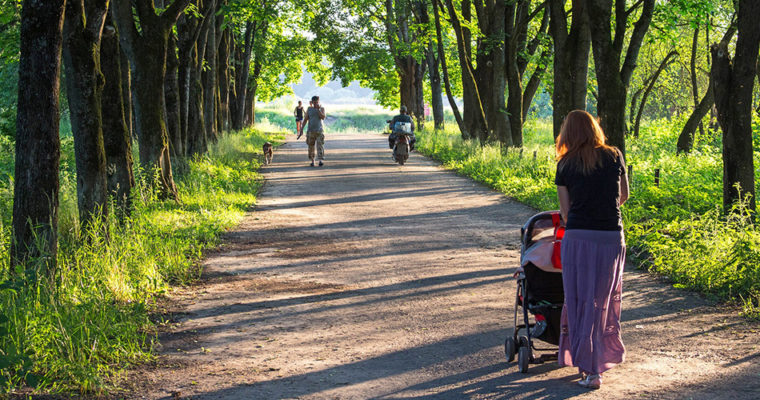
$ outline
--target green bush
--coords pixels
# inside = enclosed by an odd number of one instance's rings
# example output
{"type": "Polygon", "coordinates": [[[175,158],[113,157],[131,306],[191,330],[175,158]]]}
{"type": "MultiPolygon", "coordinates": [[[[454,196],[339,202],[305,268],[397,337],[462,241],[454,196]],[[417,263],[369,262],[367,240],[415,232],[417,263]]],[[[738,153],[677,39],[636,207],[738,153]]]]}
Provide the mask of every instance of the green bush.
{"type": "MultiPolygon", "coordinates": [[[[24,384],[50,391],[102,392],[108,388],[107,379],[123,367],[150,359],[155,333],[155,322],[149,318],[157,300],[172,283],[185,284],[198,277],[200,270],[197,265],[203,250],[216,245],[220,234],[236,224],[255,200],[261,180],[257,172],[260,165],[261,144],[274,138],[252,130],[224,135],[206,156],[190,160],[176,180],[182,202],[160,201],[142,176],[135,191],[133,216],[122,224],[111,214],[108,219],[111,234],[108,242],[93,234],[80,235],[77,220],[73,154],[69,139],[64,138],[62,157],[58,269],[52,277],[33,268],[11,280],[8,269],[12,187],[10,178],[0,188],[0,207],[3,213],[0,228],[0,369],[0,392],[11,390],[24,384]]],[[[11,177],[12,159],[0,159],[0,171],[11,177]]]]}

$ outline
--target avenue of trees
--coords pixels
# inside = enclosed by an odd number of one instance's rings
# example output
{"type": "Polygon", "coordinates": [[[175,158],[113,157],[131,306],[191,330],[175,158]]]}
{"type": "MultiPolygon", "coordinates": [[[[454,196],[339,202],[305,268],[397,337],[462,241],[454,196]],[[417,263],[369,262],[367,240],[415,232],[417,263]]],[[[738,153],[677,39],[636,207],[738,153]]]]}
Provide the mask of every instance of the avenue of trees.
{"type": "MultiPolygon", "coordinates": [[[[98,226],[112,203],[120,216],[130,214],[130,192],[135,184],[135,168],[141,168],[164,198],[179,200],[172,172],[189,157],[201,155],[227,130],[238,130],[254,123],[256,102],[288,94],[288,84],[300,80],[303,64],[319,80],[340,79],[345,85],[354,80],[376,91],[379,103],[394,108],[403,103],[421,125],[426,103],[431,105],[435,129],[443,128],[445,96],[463,138],[500,144],[503,149],[522,146],[524,123],[539,94],[551,97],[554,137],[565,115],[573,109],[588,109],[598,114],[610,143],[625,151],[628,135],[638,136],[642,119],[687,115],[677,147],[687,158],[695,137],[714,125],[722,130],[724,203],[728,207],[743,194],[749,194],[754,209],[753,114],[760,113],[758,97],[760,29],[760,0],[677,0],[662,2],[652,0],[69,0],[1,0],[0,41],[10,44],[0,54],[3,64],[17,66],[17,96],[14,133],[16,150],[12,258],[16,266],[32,259],[45,259],[52,268],[56,253],[61,103],[67,107],[75,144],[78,207],[82,227],[98,226]],[[136,146],[139,163],[134,165],[132,146],[136,146]]],[[[2,85],[12,79],[2,72],[2,85]]]]}

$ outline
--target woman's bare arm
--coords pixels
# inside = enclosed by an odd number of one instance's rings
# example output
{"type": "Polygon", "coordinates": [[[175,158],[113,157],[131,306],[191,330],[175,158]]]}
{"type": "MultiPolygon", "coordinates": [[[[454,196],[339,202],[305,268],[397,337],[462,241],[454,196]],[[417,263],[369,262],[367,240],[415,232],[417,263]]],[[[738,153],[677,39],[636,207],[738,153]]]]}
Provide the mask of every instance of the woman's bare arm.
{"type": "Polygon", "coordinates": [[[568,214],[571,203],[570,199],[569,192],[566,186],[557,186],[557,190],[560,207],[560,213],[563,220],[567,221],[568,214]]]}
{"type": "Polygon", "coordinates": [[[629,185],[627,173],[625,173],[621,176],[620,185],[620,205],[623,205],[629,198],[629,185]]]}

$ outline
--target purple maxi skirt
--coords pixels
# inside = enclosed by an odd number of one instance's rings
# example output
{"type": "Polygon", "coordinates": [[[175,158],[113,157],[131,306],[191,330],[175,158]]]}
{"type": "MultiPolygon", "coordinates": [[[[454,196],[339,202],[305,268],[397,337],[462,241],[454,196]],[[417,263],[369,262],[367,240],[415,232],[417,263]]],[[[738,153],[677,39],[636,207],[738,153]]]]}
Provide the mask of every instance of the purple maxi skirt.
{"type": "Polygon", "coordinates": [[[559,365],[576,366],[582,371],[593,374],[599,374],[624,361],[625,349],[621,339],[620,328],[622,281],[626,250],[623,232],[617,231],[575,230],[567,230],[562,241],[561,252],[565,301],[561,317],[561,331],[559,347],[559,365]]]}

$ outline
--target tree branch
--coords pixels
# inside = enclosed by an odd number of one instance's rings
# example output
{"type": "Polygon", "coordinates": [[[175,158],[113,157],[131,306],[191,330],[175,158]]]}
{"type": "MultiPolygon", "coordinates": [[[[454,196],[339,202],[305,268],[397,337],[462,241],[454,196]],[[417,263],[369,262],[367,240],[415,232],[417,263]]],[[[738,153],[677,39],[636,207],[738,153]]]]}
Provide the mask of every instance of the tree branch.
{"type": "Polygon", "coordinates": [[[628,16],[625,9],[626,0],[615,0],[615,28],[612,47],[618,55],[622,53],[622,49],[625,41],[627,26],[627,20],[628,16]]]}
{"type": "MultiPolygon", "coordinates": [[[[164,24],[170,27],[175,24],[177,20],[181,14],[186,9],[190,2],[190,0],[174,0],[170,6],[161,14],[161,19],[163,20],[164,24]]],[[[207,17],[205,14],[203,18],[207,17]]]]}
{"type": "Polygon", "coordinates": [[[642,13],[639,19],[635,24],[621,72],[621,81],[627,86],[629,82],[634,69],[635,69],[639,52],[645,35],[651,21],[655,4],[655,0],[644,0],[644,3],[642,13]]]}
{"type": "Polygon", "coordinates": [[[133,57],[137,50],[134,46],[138,45],[141,35],[137,30],[132,12],[131,1],[129,0],[112,0],[111,4],[114,21],[118,27],[120,42],[125,51],[133,57]]]}
{"type": "Polygon", "coordinates": [[[640,6],[644,1],[645,0],[639,0],[629,8],[626,12],[626,17],[628,16],[640,6]]]}

